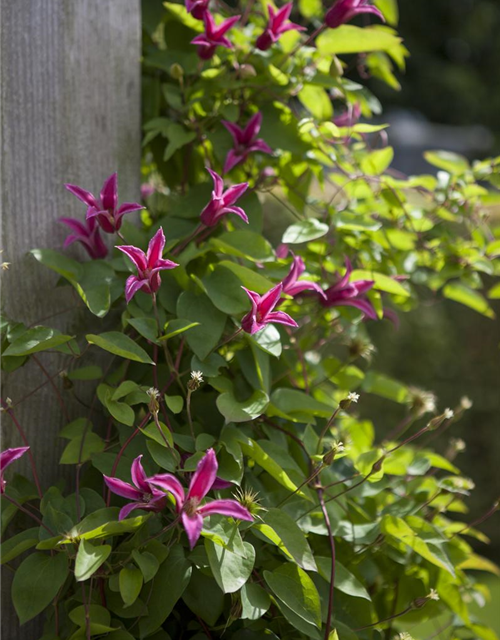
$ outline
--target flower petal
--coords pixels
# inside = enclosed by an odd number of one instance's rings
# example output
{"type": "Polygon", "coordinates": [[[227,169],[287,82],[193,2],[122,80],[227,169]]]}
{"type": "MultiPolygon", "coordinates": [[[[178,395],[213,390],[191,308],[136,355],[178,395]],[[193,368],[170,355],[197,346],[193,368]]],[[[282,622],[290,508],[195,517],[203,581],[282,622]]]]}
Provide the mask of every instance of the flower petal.
{"type": "Polygon", "coordinates": [[[119,515],[119,520],[126,519],[130,512],[136,509],[142,509],[148,511],[154,511],[159,510],[157,505],[154,505],[150,503],[133,502],[126,505],[120,510],[119,515]]]}
{"type": "Polygon", "coordinates": [[[127,304],[134,297],[135,293],[144,287],[149,288],[149,279],[141,279],[134,275],[130,275],[126,282],[125,289],[125,296],[127,304]]]}
{"type": "Polygon", "coordinates": [[[223,213],[231,213],[236,215],[240,217],[244,222],[248,224],[249,222],[248,218],[245,212],[241,207],[231,206],[229,207],[225,207],[223,211],[223,213]]]}
{"type": "Polygon", "coordinates": [[[214,192],[216,197],[222,197],[224,186],[223,180],[221,176],[220,176],[214,171],[211,168],[207,167],[207,170],[210,174],[213,180],[214,186],[214,192]]]}
{"type": "Polygon", "coordinates": [[[246,182],[230,186],[223,194],[223,202],[224,206],[229,206],[234,205],[237,201],[245,192],[248,188],[248,183],[246,182]]]}
{"type": "Polygon", "coordinates": [[[237,145],[241,143],[243,139],[243,135],[244,133],[242,129],[237,125],[231,122],[222,119],[222,123],[232,136],[234,144],[237,145]]]}
{"type": "Polygon", "coordinates": [[[138,248],[131,245],[117,245],[116,248],[126,255],[135,265],[140,272],[145,271],[148,267],[146,256],[142,250],[138,248]]]}
{"type": "Polygon", "coordinates": [[[331,306],[352,306],[362,311],[365,315],[374,320],[378,320],[379,319],[377,314],[371,303],[367,300],[358,299],[354,298],[342,300],[331,306]]]}
{"type": "Polygon", "coordinates": [[[103,209],[110,210],[114,212],[118,203],[117,182],[117,174],[115,171],[104,183],[100,195],[102,207],[103,209]]]}
{"type": "Polygon", "coordinates": [[[267,154],[273,154],[273,150],[269,147],[265,141],[261,139],[256,139],[251,145],[248,149],[249,151],[266,153],[267,154]]]}
{"type": "Polygon", "coordinates": [[[0,472],[3,472],[5,468],[9,466],[13,462],[23,456],[30,448],[29,446],[27,447],[10,448],[0,453],[0,472]]]}
{"type": "Polygon", "coordinates": [[[130,484],[123,481],[117,478],[104,475],[103,477],[106,484],[111,491],[117,495],[132,500],[141,500],[144,493],[134,487],[130,484]]]}
{"type": "Polygon", "coordinates": [[[189,517],[186,513],[182,513],[181,517],[183,525],[185,529],[188,539],[191,550],[193,549],[200,536],[201,531],[203,526],[203,517],[197,513],[189,517]]]}
{"type": "Polygon", "coordinates": [[[215,500],[198,508],[196,511],[204,517],[212,514],[216,514],[228,516],[242,520],[253,521],[253,517],[247,509],[235,500],[227,499],[223,499],[219,500],[215,500]]]}
{"type": "Polygon", "coordinates": [[[165,235],[161,226],[152,238],[149,243],[147,252],[146,256],[147,266],[150,270],[156,266],[156,263],[162,256],[165,245],[165,235]]]}
{"type": "Polygon", "coordinates": [[[76,185],[70,184],[64,184],[65,188],[67,189],[81,201],[89,207],[94,207],[98,209],[100,208],[99,204],[93,194],[86,190],[76,185]]]}
{"type": "Polygon", "coordinates": [[[303,281],[298,281],[288,287],[285,291],[288,295],[294,296],[298,295],[304,291],[310,290],[315,291],[321,295],[324,299],[326,297],[320,285],[312,281],[302,280],[303,281]]]}
{"type": "Polygon", "coordinates": [[[131,466],[131,475],[133,483],[136,487],[144,493],[150,493],[150,487],[148,483],[147,478],[141,463],[142,454],[135,458],[131,466]]]}
{"type": "Polygon", "coordinates": [[[277,304],[280,298],[282,293],[283,287],[281,282],[262,296],[258,305],[258,310],[261,315],[263,320],[265,320],[267,316],[274,308],[277,304]]]}
{"type": "Polygon", "coordinates": [[[293,327],[298,327],[297,322],[290,316],[287,313],[280,311],[269,313],[266,319],[267,323],[277,323],[282,324],[293,327]]]}
{"type": "Polygon", "coordinates": [[[243,136],[241,142],[248,145],[254,140],[258,134],[260,130],[262,122],[263,117],[261,112],[257,112],[251,117],[246,126],[243,132],[243,136]]]}
{"type": "Polygon", "coordinates": [[[218,467],[216,456],[214,451],[211,447],[199,462],[196,470],[191,479],[187,499],[196,498],[202,500],[211,488],[215,480],[218,467]]]}
{"type": "Polygon", "coordinates": [[[176,507],[179,512],[182,508],[185,501],[185,496],[184,489],[178,479],[174,476],[170,474],[158,474],[149,478],[149,483],[171,493],[176,501],[176,507]]]}
{"type": "Polygon", "coordinates": [[[245,160],[247,156],[246,153],[238,153],[232,148],[228,153],[226,157],[223,169],[224,173],[228,173],[233,168],[237,165],[245,160]]]}
{"type": "Polygon", "coordinates": [[[133,203],[125,202],[119,208],[116,213],[116,218],[120,218],[124,215],[132,212],[140,210],[145,209],[145,207],[137,203],[133,203]]]}

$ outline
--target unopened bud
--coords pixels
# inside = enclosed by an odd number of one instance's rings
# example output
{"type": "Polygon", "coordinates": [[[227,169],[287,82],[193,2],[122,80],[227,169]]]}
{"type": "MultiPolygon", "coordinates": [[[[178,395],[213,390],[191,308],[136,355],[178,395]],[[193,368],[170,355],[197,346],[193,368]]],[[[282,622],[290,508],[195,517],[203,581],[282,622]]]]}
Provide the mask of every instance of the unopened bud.
{"type": "Polygon", "coordinates": [[[371,471],[373,474],[378,472],[381,471],[385,457],[386,456],[383,456],[373,464],[371,471]]]}
{"type": "Polygon", "coordinates": [[[431,431],[435,430],[441,426],[444,421],[453,418],[454,412],[448,407],[443,413],[437,416],[430,420],[427,426],[428,430],[431,431]]]}
{"type": "Polygon", "coordinates": [[[7,411],[13,408],[13,403],[10,397],[6,397],[4,403],[5,407],[1,407],[1,411],[7,411]]]}
{"type": "Polygon", "coordinates": [[[453,450],[457,453],[464,452],[466,449],[466,445],[465,441],[459,438],[453,438],[450,440],[450,444],[453,450]]]}
{"type": "Polygon", "coordinates": [[[349,392],[351,393],[348,393],[347,397],[340,401],[339,405],[341,409],[345,410],[349,409],[349,408],[352,402],[357,403],[360,397],[358,393],[353,392],[349,392]]]}
{"type": "Polygon", "coordinates": [[[255,69],[252,65],[248,64],[242,64],[239,68],[239,74],[241,78],[245,79],[253,77],[256,77],[257,73],[255,69]]]}
{"type": "Polygon", "coordinates": [[[332,464],[337,454],[341,453],[345,451],[345,445],[341,442],[336,442],[332,447],[330,451],[323,457],[323,465],[328,466],[332,464]]]}
{"type": "Polygon", "coordinates": [[[62,381],[63,387],[66,390],[71,390],[74,386],[72,381],[71,380],[68,376],[68,374],[66,370],[62,370],[59,375],[62,381]]]}
{"type": "Polygon", "coordinates": [[[191,374],[191,379],[188,381],[187,386],[189,390],[194,391],[195,391],[200,388],[201,385],[204,381],[202,372],[198,371],[192,371],[191,374]]]}
{"type": "Polygon", "coordinates": [[[468,410],[473,406],[473,402],[466,396],[463,396],[460,401],[460,405],[463,410],[468,410]]]}
{"type": "Polygon", "coordinates": [[[178,81],[182,79],[184,75],[184,71],[181,65],[177,63],[173,63],[170,67],[169,72],[172,78],[178,81]]]}
{"type": "Polygon", "coordinates": [[[157,388],[151,387],[147,392],[149,399],[148,407],[151,414],[157,415],[159,411],[159,403],[160,393],[157,388]]]}
{"type": "Polygon", "coordinates": [[[344,71],[343,70],[342,64],[338,57],[337,56],[333,56],[329,71],[330,76],[336,78],[343,76],[344,71]]]}

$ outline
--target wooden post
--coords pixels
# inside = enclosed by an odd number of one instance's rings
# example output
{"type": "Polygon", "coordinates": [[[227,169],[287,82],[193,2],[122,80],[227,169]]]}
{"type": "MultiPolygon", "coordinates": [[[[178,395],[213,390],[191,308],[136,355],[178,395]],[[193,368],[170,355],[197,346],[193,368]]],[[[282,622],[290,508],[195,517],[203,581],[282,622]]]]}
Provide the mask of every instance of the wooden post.
{"type": "MultiPolygon", "coordinates": [[[[9,270],[2,273],[2,307],[9,317],[30,324],[70,306],[72,298],[67,288],[56,289],[57,276],[34,261],[26,252],[34,247],[49,247],[61,250],[66,231],[56,220],[61,216],[84,217],[84,208],[62,185],[70,181],[98,193],[105,177],[118,170],[120,200],[136,200],[139,196],[140,164],[140,68],[141,34],[139,0],[0,0],[1,50],[1,164],[2,260],[11,263],[9,270]]],[[[26,430],[46,488],[57,476],[62,443],[55,436],[65,421],[50,385],[46,386],[16,409],[16,414],[26,430]]],[[[2,577],[2,633],[8,640],[35,640],[42,635],[41,621],[29,623],[21,627],[10,605],[10,572],[4,571],[2,577]]],[[[9,376],[2,395],[11,397],[14,404],[44,380],[43,375],[33,362],[9,376]]],[[[2,416],[2,448],[22,444],[9,418],[2,416]]],[[[70,312],[46,323],[69,331],[76,321],[70,312]]],[[[58,361],[43,356],[53,374],[58,361]]],[[[29,475],[27,460],[20,460],[18,468],[29,475]]]]}

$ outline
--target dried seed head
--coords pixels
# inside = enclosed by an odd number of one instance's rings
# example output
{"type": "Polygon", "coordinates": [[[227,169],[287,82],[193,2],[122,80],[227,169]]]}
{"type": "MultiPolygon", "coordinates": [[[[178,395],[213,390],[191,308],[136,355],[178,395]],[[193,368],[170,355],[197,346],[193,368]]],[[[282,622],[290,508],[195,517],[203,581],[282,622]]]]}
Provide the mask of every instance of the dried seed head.
{"type": "Polygon", "coordinates": [[[150,411],[152,415],[157,415],[159,411],[159,403],[160,393],[158,389],[152,387],[146,392],[149,397],[149,401],[148,406],[150,411]]]}
{"type": "Polygon", "coordinates": [[[235,493],[234,496],[237,501],[250,512],[252,516],[258,515],[258,512],[265,509],[260,503],[258,496],[259,494],[251,489],[247,488],[238,488],[235,493]]]}
{"type": "Polygon", "coordinates": [[[327,466],[331,465],[338,454],[344,452],[346,448],[342,442],[337,442],[333,444],[331,449],[323,458],[323,464],[327,466]]]}
{"type": "Polygon", "coordinates": [[[409,392],[409,401],[412,413],[418,416],[424,415],[426,413],[434,413],[436,410],[436,405],[437,399],[434,393],[414,387],[410,387],[409,392]]]}

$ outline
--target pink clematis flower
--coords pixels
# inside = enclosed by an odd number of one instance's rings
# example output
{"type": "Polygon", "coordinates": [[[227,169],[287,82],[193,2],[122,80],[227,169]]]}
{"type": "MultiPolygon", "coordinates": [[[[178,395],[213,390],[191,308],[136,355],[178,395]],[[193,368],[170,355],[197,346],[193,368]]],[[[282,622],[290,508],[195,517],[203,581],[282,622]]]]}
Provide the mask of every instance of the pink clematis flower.
{"type": "Polygon", "coordinates": [[[73,231],[66,239],[64,243],[65,248],[76,242],[80,242],[92,259],[100,259],[107,256],[108,250],[100,235],[99,226],[95,218],[89,218],[83,222],[77,219],[63,217],[58,220],[69,227],[73,231]]]}
{"type": "Polygon", "coordinates": [[[226,121],[222,121],[223,124],[230,133],[233,139],[233,149],[230,150],[226,158],[224,168],[224,173],[230,171],[233,167],[242,162],[247,158],[250,153],[258,151],[268,154],[273,154],[272,149],[261,139],[257,138],[262,122],[262,114],[259,112],[252,116],[244,129],[233,123],[226,121]]]}
{"type": "Polygon", "coordinates": [[[241,325],[244,331],[252,335],[264,328],[267,324],[274,323],[282,324],[293,327],[299,326],[288,314],[281,311],[273,311],[280,299],[281,294],[284,286],[280,283],[262,296],[243,287],[251,301],[252,305],[251,311],[245,315],[241,322],[241,325]]]}
{"type": "Polygon", "coordinates": [[[232,50],[233,45],[225,35],[228,30],[240,19],[240,16],[234,16],[225,20],[217,26],[211,13],[207,10],[203,14],[203,19],[205,26],[205,33],[198,35],[190,43],[198,46],[198,56],[204,60],[209,60],[214,54],[218,45],[232,50]]]}
{"type": "Polygon", "coordinates": [[[311,290],[315,291],[325,298],[325,295],[320,286],[314,282],[305,280],[299,281],[298,279],[305,270],[305,264],[303,260],[300,256],[294,256],[290,270],[288,274],[282,282],[283,292],[294,297],[307,290],[311,290]]]}
{"type": "Polygon", "coordinates": [[[248,224],[248,218],[243,209],[234,205],[240,197],[244,194],[248,187],[248,183],[243,183],[231,186],[225,192],[223,179],[215,172],[209,168],[207,168],[213,180],[214,184],[211,200],[203,210],[201,214],[201,221],[205,226],[210,227],[215,226],[223,216],[229,213],[233,213],[239,216],[242,220],[248,224]]]}
{"type": "Polygon", "coordinates": [[[340,115],[335,117],[333,121],[336,126],[341,127],[353,127],[358,121],[361,115],[361,107],[359,103],[353,104],[355,105],[349,104],[347,110],[340,115]]]}
{"type": "Polygon", "coordinates": [[[208,492],[213,488],[217,473],[218,465],[214,449],[209,449],[199,463],[195,472],[192,476],[187,494],[179,481],[175,476],[168,474],[153,477],[149,480],[157,486],[171,493],[175,500],[177,512],[180,516],[188,538],[191,550],[193,549],[200,536],[204,517],[214,514],[229,516],[240,520],[253,521],[253,517],[248,510],[235,500],[229,499],[214,500],[208,503],[199,505],[208,492]]]}
{"type": "Polygon", "coordinates": [[[160,271],[167,269],[172,269],[178,266],[178,264],[166,259],[161,259],[165,244],[165,238],[162,227],[160,227],[149,243],[148,249],[146,254],[140,249],[134,246],[122,245],[115,247],[127,255],[137,268],[138,272],[138,276],[132,275],[127,279],[125,289],[125,295],[127,303],[132,299],[136,292],[140,290],[152,294],[157,292],[161,284],[160,271]]]}
{"type": "Polygon", "coordinates": [[[21,457],[28,451],[30,447],[21,447],[17,448],[10,448],[0,453],[0,494],[3,494],[5,492],[6,482],[4,478],[4,472],[7,467],[13,462],[21,457]]]}
{"type": "Polygon", "coordinates": [[[291,22],[287,22],[293,7],[293,2],[289,2],[276,11],[272,5],[268,5],[269,20],[266,29],[259,37],[256,42],[256,47],[263,51],[268,49],[277,42],[281,35],[291,30],[304,31],[305,27],[296,24],[291,22]]]}
{"type": "Polygon", "coordinates": [[[161,511],[166,505],[168,500],[166,494],[153,485],[152,480],[162,478],[161,474],[148,478],[146,475],[141,463],[142,454],[140,455],[132,462],[131,471],[132,485],[117,478],[104,475],[104,480],[109,489],[115,494],[133,501],[122,508],[119,513],[119,520],[126,518],[134,509],[141,509],[149,511],[161,511]]]}
{"type": "Polygon", "coordinates": [[[194,18],[199,20],[203,20],[205,14],[208,10],[209,0],[186,0],[185,4],[187,12],[191,14],[194,18]]]}
{"type": "Polygon", "coordinates": [[[284,259],[287,257],[290,250],[288,245],[284,243],[281,243],[277,248],[275,252],[277,258],[280,259],[284,259]]]}
{"type": "Polygon", "coordinates": [[[325,16],[325,22],[328,27],[334,29],[350,21],[356,16],[360,14],[370,13],[376,15],[384,22],[385,22],[384,16],[378,8],[368,3],[368,0],[337,0],[333,6],[328,10],[325,16]]]}
{"type": "Polygon", "coordinates": [[[365,294],[369,290],[373,287],[375,281],[365,280],[361,280],[350,282],[350,276],[352,272],[352,267],[348,258],[346,258],[346,273],[339,279],[337,283],[327,289],[320,301],[324,307],[345,306],[352,306],[361,310],[364,315],[374,320],[378,319],[377,313],[365,294]]]}
{"type": "Polygon", "coordinates": [[[96,198],[93,194],[78,186],[70,184],[65,184],[65,187],[87,206],[87,220],[96,217],[99,224],[105,233],[113,233],[117,231],[121,228],[123,216],[128,213],[145,208],[137,203],[123,203],[119,208],[118,206],[117,174],[113,173],[105,182],[100,193],[100,197],[96,198]]]}

